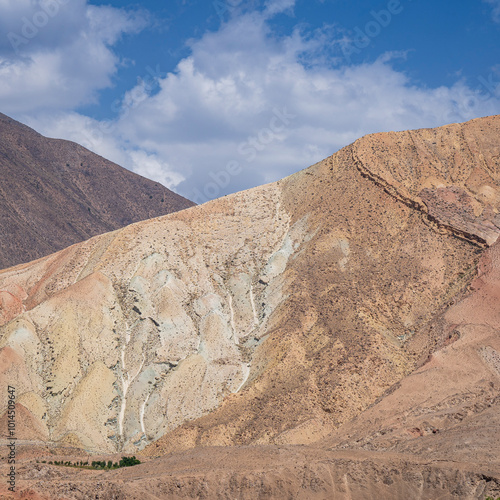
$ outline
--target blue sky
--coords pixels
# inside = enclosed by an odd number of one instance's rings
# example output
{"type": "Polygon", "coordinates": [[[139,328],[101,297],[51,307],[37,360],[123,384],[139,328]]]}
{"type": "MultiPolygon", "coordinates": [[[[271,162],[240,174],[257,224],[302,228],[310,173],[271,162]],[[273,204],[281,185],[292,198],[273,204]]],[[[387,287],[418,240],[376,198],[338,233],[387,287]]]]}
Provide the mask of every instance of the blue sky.
{"type": "Polygon", "coordinates": [[[469,0],[462,2],[435,2],[424,0],[349,1],[345,0],[176,0],[170,1],[0,0],[0,110],[50,136],[71,139],[118,163],[199,202],[275,180],[315,163],[366,133],[436,126],[500,112],[500,0],[469,0]]]}

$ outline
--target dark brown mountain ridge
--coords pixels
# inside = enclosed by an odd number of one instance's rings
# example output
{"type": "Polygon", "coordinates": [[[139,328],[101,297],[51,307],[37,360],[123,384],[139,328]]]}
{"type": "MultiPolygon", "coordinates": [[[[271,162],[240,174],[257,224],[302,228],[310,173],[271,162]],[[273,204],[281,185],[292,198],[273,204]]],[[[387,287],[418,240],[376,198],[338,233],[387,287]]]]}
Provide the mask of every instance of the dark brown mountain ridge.
{"type": "Polygon", "coordinates": [[[115,230],[131,223],[171,213],[195,204],[156,182],[149,180],[97,155],[77,144],[69,141],[44,137],[32,129],[0,113],[0,250],[0,269],[34,260],[99,234],[115,230]]]}

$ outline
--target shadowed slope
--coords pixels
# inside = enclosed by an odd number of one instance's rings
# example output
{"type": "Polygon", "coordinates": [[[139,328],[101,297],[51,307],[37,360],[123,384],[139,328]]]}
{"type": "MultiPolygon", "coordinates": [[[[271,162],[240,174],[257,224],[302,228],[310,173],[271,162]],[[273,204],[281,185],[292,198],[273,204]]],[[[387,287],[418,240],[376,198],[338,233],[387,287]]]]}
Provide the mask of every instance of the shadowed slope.
{"type": "Polygon", "coordinates": [[[0,235],[0,269],[41,257],[93,236],[119,228],[134,222],[169,213],[193,206],[191,202],[156,183],[131,172],[69,141],[46,138],[27,127],[0,113],[0,235]]]}

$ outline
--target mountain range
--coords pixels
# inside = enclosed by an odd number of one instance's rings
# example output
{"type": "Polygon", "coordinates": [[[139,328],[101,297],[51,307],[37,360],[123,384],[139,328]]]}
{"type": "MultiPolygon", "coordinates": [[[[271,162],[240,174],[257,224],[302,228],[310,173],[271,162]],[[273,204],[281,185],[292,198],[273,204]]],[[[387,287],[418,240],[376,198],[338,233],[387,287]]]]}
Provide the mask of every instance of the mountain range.
{"type": "MultiPolygon", "coordinates": [[[[99,235],[31,263],[0,271],[0,394],[7,394],[7,385],[16,386],[21,487],[40,498],[249,498],[358,499],[483,498],[500,494],[499,424],[500,326],[500,115],[437,128],[375,134],[362,138],[319,163],[282,180],[99,235]],[[106,458],[127,453],[147,462],[126,470],[94,471],[63,468],[35,462],[51,456],[81,457],[90,452],[106,458]]],[[[7,430],[6,406],[1,410],[0,427],[7,430]]]]}

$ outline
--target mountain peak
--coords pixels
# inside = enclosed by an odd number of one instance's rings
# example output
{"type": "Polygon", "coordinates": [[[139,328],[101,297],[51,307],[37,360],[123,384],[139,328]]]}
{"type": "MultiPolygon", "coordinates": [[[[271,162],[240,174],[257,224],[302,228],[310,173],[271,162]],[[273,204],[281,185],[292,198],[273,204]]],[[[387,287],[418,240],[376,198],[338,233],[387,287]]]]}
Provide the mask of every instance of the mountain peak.
{"type": "Polygon", "coordinates": [[[0,242],[0,267],[3,268],[36,259],[98,234],[117,229],[131,223],[190,207],[194,204],[157,183],[139,176],[69,141],[46,138],[24,125],[0,113],[0,214],[0,233],[10,235],[0,242]]]}

